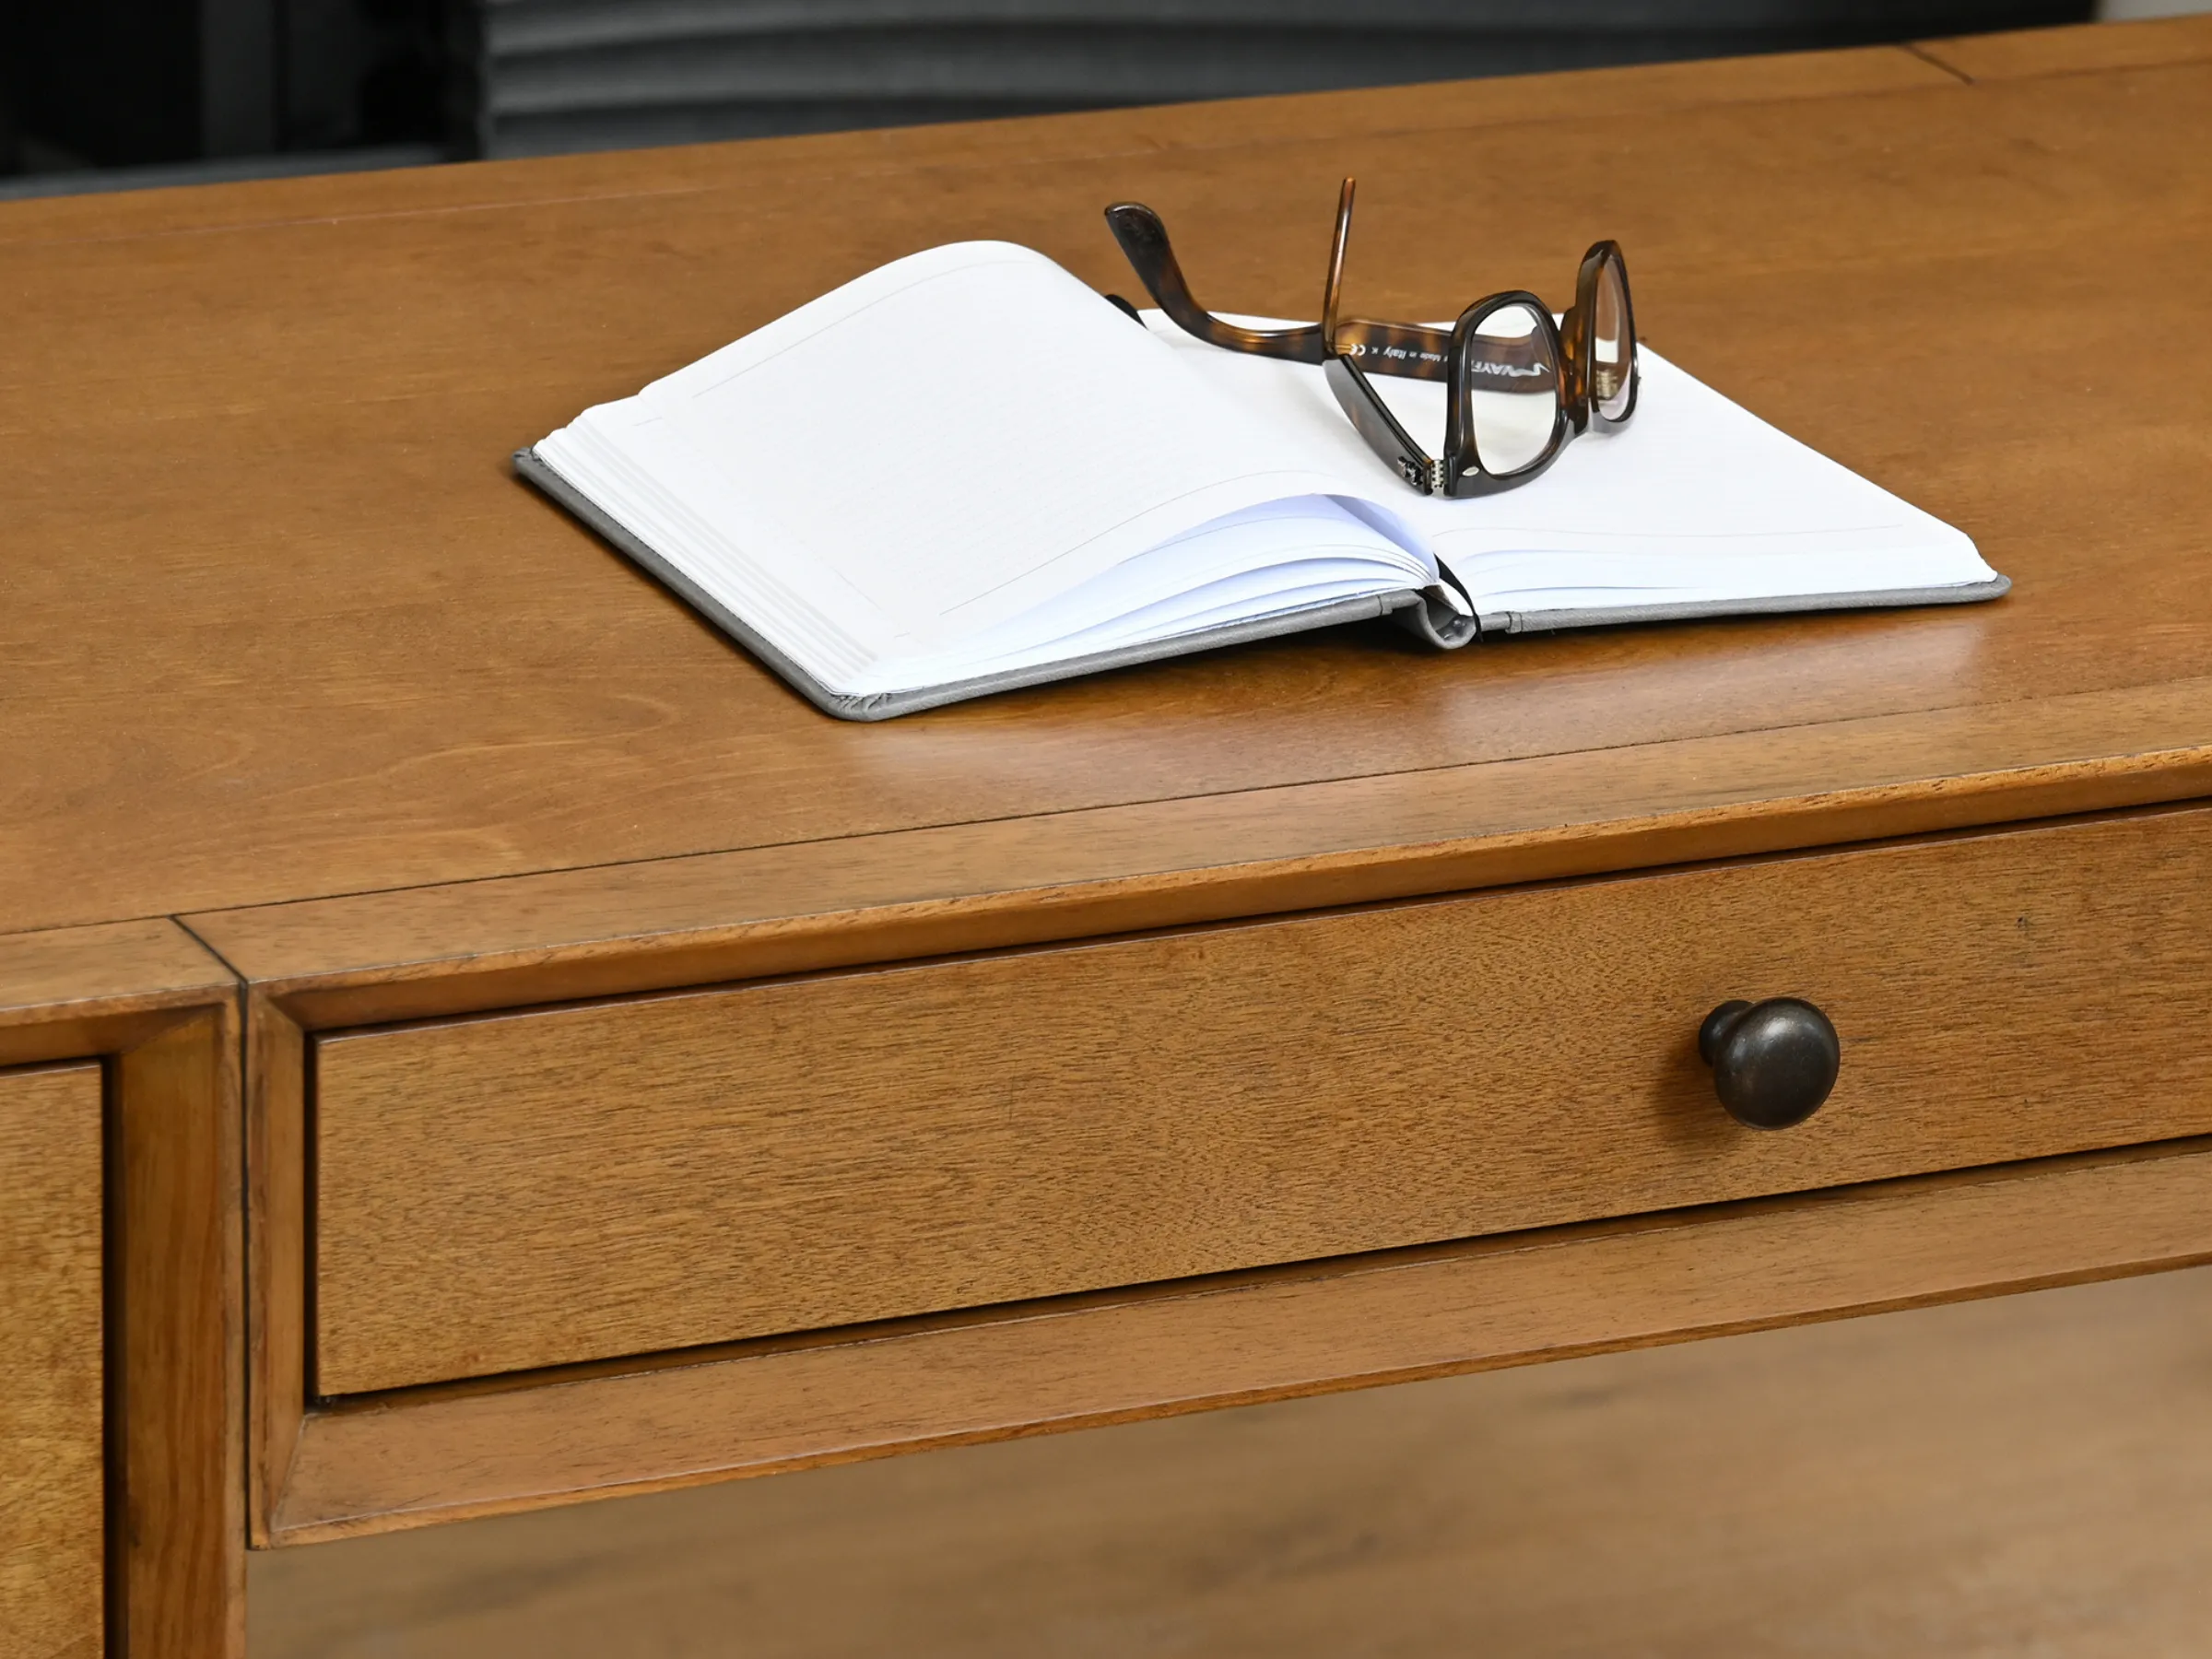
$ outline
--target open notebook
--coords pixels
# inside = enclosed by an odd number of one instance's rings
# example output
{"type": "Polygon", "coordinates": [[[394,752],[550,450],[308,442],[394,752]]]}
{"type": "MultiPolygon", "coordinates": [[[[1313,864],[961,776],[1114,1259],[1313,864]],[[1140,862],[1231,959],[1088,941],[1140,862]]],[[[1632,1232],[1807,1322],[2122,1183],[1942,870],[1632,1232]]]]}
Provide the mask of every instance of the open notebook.
{"type": "MultiPolygon", "coordinates": [[[[620,401],[595,406],[515,457],[518,469],[832,714],[877,719],[990,692],[1225,643],[1387,614],[1445,648],[1485,635],[1665,618],[1983,599],[2006,589],[1965,535],[1771,428],[1646,349],[1638,417],[1623,433],[1573,441],[1548,473],[1522,488],[1468,501],[1417,496],[1375,458],[1339,411],[1318,369],[1206,347],[1153,314],[1141,325],[1040,253],[1005,242],[937,247],[876,270],[620,401]]],[[[1408,430],[1441,433],[1442,385],[1375,378],[1408,430]]]]}

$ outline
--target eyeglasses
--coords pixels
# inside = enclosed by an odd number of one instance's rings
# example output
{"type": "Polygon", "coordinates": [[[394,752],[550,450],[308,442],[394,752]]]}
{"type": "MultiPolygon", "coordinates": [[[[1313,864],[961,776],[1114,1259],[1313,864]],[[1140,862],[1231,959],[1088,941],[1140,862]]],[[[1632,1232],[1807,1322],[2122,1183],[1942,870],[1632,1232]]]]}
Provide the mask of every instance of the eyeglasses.
{"type": "Polygon", "coordinates": [[[1334,395],[1362,437],[1411,487],[1424,494],[1467,498],[1517,487],[1545,472],[1575,434],[1619,429],[1633,417],[1640,382],[1626,263],[1616,242],[1598,241],[1584,254],[1577,276],[1575,304],[1559,323],[1538,297],[1523,289],[1494,293],[1467,307],[1450,329],[1338,317],[1342,270],[1353,208],[1355,181],[1343,181],[1319,324],[1282,329],[1253,329],[1228,323],[1195,303],[1156,212],[1137,203],[1116,204],[1105,213],[1115,239],[1160,310],[1187,333],[1228,350],[1322,365],[1334,395]],[[1441,457],[1432,457],[1406,430],[1368,378],[1375,373],[1444,382],[1446,415],[1441,457]]]}

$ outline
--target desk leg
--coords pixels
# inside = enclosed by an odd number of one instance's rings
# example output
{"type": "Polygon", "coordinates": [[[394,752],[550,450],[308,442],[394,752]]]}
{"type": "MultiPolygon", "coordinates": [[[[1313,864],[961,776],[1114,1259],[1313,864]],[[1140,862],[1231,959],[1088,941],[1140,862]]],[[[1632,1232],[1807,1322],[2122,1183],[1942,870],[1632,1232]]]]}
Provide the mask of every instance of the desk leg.
{"type": "Polygon", "coordinates": [[[109,1556],[109,1659],[240,1659],[244,1650],[243,1327],[241,1220],[242,1199],[238,1022],[233,1004],[196,1010],[112,1060],[109,1121],[109,1407],[112,1508],[109,1556]]]}

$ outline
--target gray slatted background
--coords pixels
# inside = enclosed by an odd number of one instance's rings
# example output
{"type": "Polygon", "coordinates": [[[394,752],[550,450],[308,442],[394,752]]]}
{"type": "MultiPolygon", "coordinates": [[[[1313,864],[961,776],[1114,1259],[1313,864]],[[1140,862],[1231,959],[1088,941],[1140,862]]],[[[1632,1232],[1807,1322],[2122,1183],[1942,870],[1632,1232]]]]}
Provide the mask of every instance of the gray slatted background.
{"type": "Polygon", "coordinates": [[[2089,7],[2081,0],[473,0],[475,139],[485,155],[518,155],[1418,80],[1902,38],[2080,18],[2089,7]]]}

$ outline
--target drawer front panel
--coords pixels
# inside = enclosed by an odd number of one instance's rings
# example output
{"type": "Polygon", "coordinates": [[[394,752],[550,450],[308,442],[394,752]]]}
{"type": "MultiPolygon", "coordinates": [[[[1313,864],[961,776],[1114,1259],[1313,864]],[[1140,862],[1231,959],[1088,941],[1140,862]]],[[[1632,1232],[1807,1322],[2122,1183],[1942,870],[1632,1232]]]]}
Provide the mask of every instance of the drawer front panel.
{"type": "Polygon", "coordinates": [[[0,1653],[93,1659],[102,1648],[103,1555],[101,1079],[99,1065],[84,1065],[0,1075],[0,1329],[6,1335],[0,1347],[0,1653]]]}
{"type": "Polygon", "coordinates": [[[1518,891],[321,1039],[316,1053],[317,1365],[324,1392],[350,1393],[2212,1131],[2212,812],[2195,810],[1518,891]],[[1698,1020],[1720,1000],[1791,994],[1818,1002],[1842,1033],[1844,1067],[1830,1104],[1799,1128],[1762,1134],[1725,1118],[1694,1048],[1698,1020]]]}

